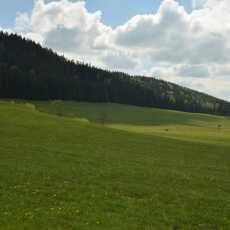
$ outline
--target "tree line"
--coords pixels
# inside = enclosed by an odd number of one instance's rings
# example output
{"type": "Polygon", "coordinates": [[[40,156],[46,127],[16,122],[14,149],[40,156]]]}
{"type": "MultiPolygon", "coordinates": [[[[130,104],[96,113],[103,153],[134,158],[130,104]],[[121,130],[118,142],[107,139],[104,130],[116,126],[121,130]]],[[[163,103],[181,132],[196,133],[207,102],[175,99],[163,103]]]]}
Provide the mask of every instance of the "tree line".
{"type": "Polygon", "coordinates": [[[15,34],[8,34],[0,31],[0,98],[30,99],[35,100],[72,100],[94,102],[108,102],[162,108],[173,109],[183,111],[228,115],[230,114],[230,103],[202,93],[164,81],[152,78],[141,76],[133,76],[120,72],[104,70],[90,65],[69,60],[57,54],[50,49],[44,48],[34,42],[21,37],[15,34]]]}

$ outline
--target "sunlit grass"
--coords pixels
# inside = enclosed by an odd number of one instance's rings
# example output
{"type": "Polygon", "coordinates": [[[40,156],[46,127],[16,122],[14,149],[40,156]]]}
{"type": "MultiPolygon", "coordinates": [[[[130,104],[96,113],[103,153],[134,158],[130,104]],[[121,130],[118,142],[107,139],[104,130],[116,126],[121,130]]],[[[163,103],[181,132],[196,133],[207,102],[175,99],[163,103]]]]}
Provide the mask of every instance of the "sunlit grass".
{"type": "Polygon", "coordinates": [[[215,116],[204,114],[187,113],[169,110],[122,105],[116,104],[94,103],[64,102],[62,101],[55,101],[51,102],[36,102],[35,104],[38,110],[63,116],[80,117],[94,123],[102,124],[107,127],[138,133],[152,135],[156,135],[190,141],[203,142],[213,144],[218,144],[230,145],[230,118],[221,116],[215,116]]]}
{"type": "Polygon", "coordinates": [[[96,104],[81,104],[72,102],[65,107],[65,103],[61,102],[61,115],[59,109],[50,107],[51,103],[30,103],[26,104],[22,103],[0,102],[0,229],[13,230],[40,230],[53,229],[67,230],[71,229],[82,230],[116,230],[191,229],[229,229],[230,192],[230,148],[224,140],[224,134],[228,140],[228,122],[227,118],[188,114],[189,118],[177,112],[163,111],[158,110],[160,117],[153,117],[147,108],[129,107],[109,104],[111,113],[104,115],[96,104]],[[221,141],[214,135],[215,145],[206,137],[216,132],[221,133],[221,141]],[[168,113],[176,115],[167,121],[161,116],[168,113]],[[210,129],[211,133],[201,134],[198,129],[210,129]],[[206,128],[193,126],[193,122],[201,122],[206,128]],[[214,130],[221,120],[223,125],[222,130],[214,130]],[[199,137],[204,136],[205,141],[198,141],[193,135],[199,137]],[[142,110],[146,110],[146,115],[140,116],[142,110]],[[102,114],[105,121],[100,118],[96,114],[102,114]],[[106,127],[107,125],[116,126],[116,129],[106,127]],[[191,129],[182,135],[186,127],[191,129]],[[69,113],[69,105],[74,108],[69,113]],[[149,131],[147,125],[151,123],[149,131]],[[160,125],[160,120],[165,121],[160,125]],[[187,140],[190,134],[191,140],[187,140]]]}

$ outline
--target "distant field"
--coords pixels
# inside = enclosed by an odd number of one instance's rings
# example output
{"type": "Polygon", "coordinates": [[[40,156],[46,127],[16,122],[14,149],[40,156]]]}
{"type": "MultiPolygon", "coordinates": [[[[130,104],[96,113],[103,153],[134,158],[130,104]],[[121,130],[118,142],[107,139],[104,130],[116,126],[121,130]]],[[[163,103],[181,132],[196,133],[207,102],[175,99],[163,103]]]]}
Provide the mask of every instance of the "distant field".
{"type": "Polygon", "coordinates": [[[85,119],[91,122],[101,124],[108,127],[139,133],[151,135],[156,135],[186,140],[189,141],[203,142],[215,144],[230,145],[230,117],[215,116],[204,114],[198,114],[150,108],[132,106],[115,104],[95,103],[64,102],[62,101],[53,101],[51,102],[36,102],[35,105],[38,110],[52,114],[60,115],[62,116],[77,117],[85,119]]]}
{"type": "Polygon", "coordinates": [[[0,229],[13,230],[35,229],[74,230],[130,230],[177,229],[230,229],[230,118],[196,114],[112,104],[95,104],[57,101],[49,102],[43,102],[1,101],[0,107],[0,229]]]}

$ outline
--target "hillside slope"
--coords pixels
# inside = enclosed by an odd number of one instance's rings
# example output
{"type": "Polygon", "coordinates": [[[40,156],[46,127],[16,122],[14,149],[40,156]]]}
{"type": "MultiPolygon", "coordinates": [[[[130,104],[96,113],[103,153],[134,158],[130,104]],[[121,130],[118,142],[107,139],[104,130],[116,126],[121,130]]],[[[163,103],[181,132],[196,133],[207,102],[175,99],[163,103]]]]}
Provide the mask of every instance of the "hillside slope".
{"type": "Polygon", "coordinates": [[[43,102],[29,101],[35,106],[37,110],[51,114],[70,117],[77,117],[88,121],[92,123],[101,124],[106,127],[114,128],[131,132],[157,136],[163,136],[175,139],[182,139],[188,141],[192,141],[211,144],[215,144],[230,145],[230,117],[216,116],[205,114],[192,113],[161,109],[142,107],[105,103],[92,103],[57,101],[43,102]]]}
{"type": "Polygon", "coordinates": [[[176,140],[159,136],[154,136],[111,129],[97,124],[93,124],[77,118],[64,117],[38,112],[32,104],[16,104],[12,102],[0,102],[0,223],[1,229],[14,230],[59,229],[63,230],[76,229],[87,230],[91,229],[98,230],[109,229],[113,230],[168,229],[230,229],[229,215],[230,201],[229,192],[230,164],[229,146],[220,144],[207,144],[194,141],[176,140]]]}
{"type": "Polygon", "coordinates": [[[146,77],[138,76],[130,76],[123,73],[106,71],[87,65],[66,60],[64,57],[59,56],[50,50],[45,49],[31,41],[26,40],[16,35],[10,35],[0,32],[0,98],[12,98],[42,100],[54,99],[73,100],[95,102],[108,102],[172,109],[184,111],[209,113],[230,115],[230,103],[171,83],[146,77]]]}

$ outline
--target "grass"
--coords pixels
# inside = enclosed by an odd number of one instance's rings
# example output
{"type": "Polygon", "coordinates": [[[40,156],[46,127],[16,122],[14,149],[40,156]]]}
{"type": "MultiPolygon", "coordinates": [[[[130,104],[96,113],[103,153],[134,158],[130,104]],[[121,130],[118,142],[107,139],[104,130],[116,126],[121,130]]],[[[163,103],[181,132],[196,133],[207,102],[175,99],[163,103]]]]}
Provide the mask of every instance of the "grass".
{"type": "Polygon", "coordinates": [[[229,137],[228,130],[230,126],[228,118],[203,115],[117,105],[78,103],[51,102],[16,103],[1,101],[0,107],[0,229],[6,230],[43,229],[65,230],[108,229],[114,230],[193,229],[230,229],[229,215],[230,211],[230,148],[227,142],[229,137]],[[189,127],[192,131],[183,136],[183,131],[189,127]],[[171,134],[173,127],[178,136],[171,134]],[[221,129],[216,130],[218,123],[222,125],[221,129]],[[164,131],[166,127],[171,127],[168,131],[164,131]],[[209,134],[213,140],[206,138],[209,134]],[[204,135],[202,140],[197,139],[204,135]],[[217,131],[221,134],[216,135],[217,131]]]}
{"type": "Polygon", "coordinates": [[[215,116],[204,114],[185,113],[176,111],[132,106],[115,104],[93,103],[66,102],[60,101],[53,101],[51,102],[36,102],[34,104],[39,111],[64,116],[81,118],[92,123],[103,124],[103,126],[142,134],[162,136],[170,138],[175,138],[181,140],[193,141],[211,144],[215,144],[230,145],[230,117],[215,116]]]}

